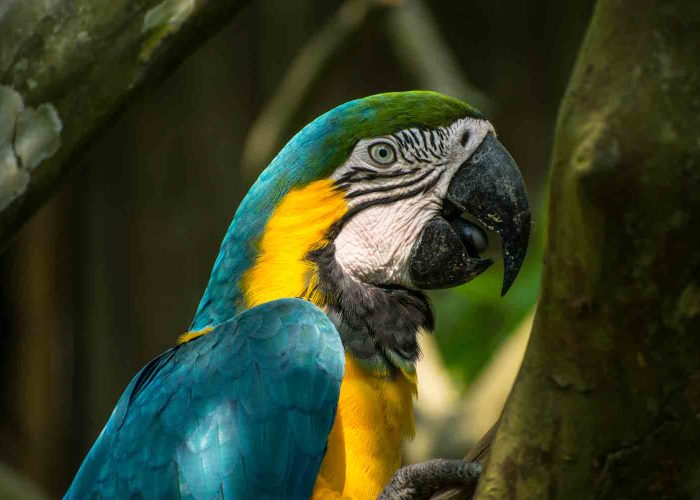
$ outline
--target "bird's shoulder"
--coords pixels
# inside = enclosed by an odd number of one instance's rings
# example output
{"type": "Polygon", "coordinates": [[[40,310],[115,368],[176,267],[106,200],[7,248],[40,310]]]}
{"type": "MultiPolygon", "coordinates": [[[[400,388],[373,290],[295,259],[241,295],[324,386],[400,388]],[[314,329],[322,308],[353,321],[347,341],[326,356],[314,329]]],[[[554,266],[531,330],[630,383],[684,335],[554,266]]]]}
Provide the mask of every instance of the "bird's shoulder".
{"type": "Polygon", "coordinates": [[[154,379],[164,376],[174,371],[185,371],[189,382],[204,379],[210,382],[213,375],[222,375],[221,370],[228,374],[221,380],[246,378],[252,365],[262,365],[266,371],[283,377],[293,372],[322,370],[332,379],[342,380],[344,361],[343,347],[337,330],[326,314],[310,302],[301,299],[287,298],[268,302],[250,309],[223,323],[211,327],[206,334],[194,338],[167,351],[151,361],[137,374],[130,396],[132,404],[144,392],[154,379]]]}
{"type": "Polygon", "coordinates": [[[207,334],[172,348],[150,362],[135,376],[120,399],[111,417],[80,470],[68,495],[79,497],[84,485],[101,494],[124,493],[157,496],[186,491],[202,495],[225,489],[235,498],[255,497],[267,491],[311,491],[316,472],[325,453],[327,440],[335,415],[344,367],[343,349],[337,330],[325,314],[311,303],[298,299],[281,299],[257,306],[213,328],[207,334]]]}

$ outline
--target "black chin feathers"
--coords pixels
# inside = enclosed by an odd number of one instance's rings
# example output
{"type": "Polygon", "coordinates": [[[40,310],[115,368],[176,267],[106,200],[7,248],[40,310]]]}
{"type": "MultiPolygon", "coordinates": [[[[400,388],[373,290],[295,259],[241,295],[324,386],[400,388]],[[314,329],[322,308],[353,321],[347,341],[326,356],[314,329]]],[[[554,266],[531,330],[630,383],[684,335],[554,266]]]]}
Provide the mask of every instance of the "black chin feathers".
{"type": "Polygon", "coordinates": [[[318,266],[318,290],[324,297],[328,315],[339,331],[345,350],[359,360],[375,364],[394,366],[399,365],[412,365],[418,358],[420,353],[416,335],[421,329],[430,332],[434,329],[434,319],[428,299],[422,292],[408,289],[400,286],[379,286],[358,281],[345,273],[335,260],[335,246],[330,244],[309,254],[307,258],[318,266]]]}

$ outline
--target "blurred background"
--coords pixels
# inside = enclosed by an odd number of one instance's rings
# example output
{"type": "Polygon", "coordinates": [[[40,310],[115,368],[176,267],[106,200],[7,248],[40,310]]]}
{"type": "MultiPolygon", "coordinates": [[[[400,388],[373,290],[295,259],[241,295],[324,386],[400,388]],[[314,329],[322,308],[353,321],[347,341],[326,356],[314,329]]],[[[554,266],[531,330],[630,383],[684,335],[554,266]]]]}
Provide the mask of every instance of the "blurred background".
{"type": "Polygon", "coordinates": [[[498,416],[522,357],[538,292],[545,223],[543,213],[548,161],[557,109],[592,9],[592,0],[518,2],[502,0],[447,1],[391,0],[258,0],[243,10],[224,30],[195,52],[166,82],[138,100],[98,142],[51,200],[29,221],[0,258],[0,497],[61,496],[130,379],[143,364],[169,347],[189,326],[224,234],[239,201],[267,162],[298,129],[321,113],[348,100],[385,91],[432,89],[463,98],[485,111],[524,173],[534,213],[534,233],[525,268],[507,297],[499,298],[502,267],[496,266],[479,279],[460,288],[432,294],[437,321],[437,334],[424,340],[417,408],[418,435],[406,450],[407,462],[434,456],[461,456],[490,426],[498,416]]]}

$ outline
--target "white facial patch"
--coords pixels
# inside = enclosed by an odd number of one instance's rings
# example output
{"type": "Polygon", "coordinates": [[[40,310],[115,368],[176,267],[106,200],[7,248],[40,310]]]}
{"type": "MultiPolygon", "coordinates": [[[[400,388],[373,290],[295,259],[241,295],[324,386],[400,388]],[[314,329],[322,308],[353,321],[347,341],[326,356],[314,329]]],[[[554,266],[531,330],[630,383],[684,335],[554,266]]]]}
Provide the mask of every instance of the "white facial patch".
{"type": "Polygon", "coordinates": [[[496,134],[489,121],[465,117],[448,126],[430,130],[408,129],[389,135],[359,141],[347,161],[336,170],[332,177],[345,192],[351,215],[335,239],[335,258],[344,271],[354,278],[367,283],[411,286],[409,271],[409,256],[426,223],[441,212],[449,184],[454,174],[479,146],[488,133],[496,134]]]}

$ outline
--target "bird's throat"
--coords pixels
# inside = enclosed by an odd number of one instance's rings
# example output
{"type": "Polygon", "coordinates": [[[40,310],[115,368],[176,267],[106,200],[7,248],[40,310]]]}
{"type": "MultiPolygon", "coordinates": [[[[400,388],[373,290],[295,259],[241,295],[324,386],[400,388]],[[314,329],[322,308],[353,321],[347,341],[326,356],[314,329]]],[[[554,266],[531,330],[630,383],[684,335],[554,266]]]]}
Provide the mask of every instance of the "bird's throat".
{"type": "Polygon", "coordinates": [[[308,258],[317,268],[313,293],[324,299],[323,306],[328,316],[338,328],[345,350],[361,363],[376,371],[385,372],[397,369],[404,372],[414,373],[414,364],[419,355],[418,336],[420,332],[431,332],[434,327],[434,319],[428,299],[422,292],[399,286],[381,286],[363,282],[347,274],[335,259],[335,248],[332,242],[310,253],[308,258]]]}

